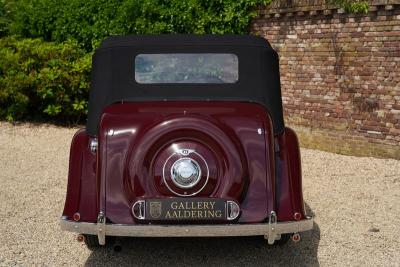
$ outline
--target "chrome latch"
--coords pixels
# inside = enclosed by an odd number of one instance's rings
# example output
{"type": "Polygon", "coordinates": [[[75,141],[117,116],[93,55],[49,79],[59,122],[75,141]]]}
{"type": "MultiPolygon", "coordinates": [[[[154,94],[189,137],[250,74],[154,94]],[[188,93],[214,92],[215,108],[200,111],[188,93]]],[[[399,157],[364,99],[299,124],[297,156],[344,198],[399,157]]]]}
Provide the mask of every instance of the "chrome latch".
{"type": "Polygon", "coordinates": [[[145,200],[139,200],[135,202],[132,207],[132,213],[135,218],[140,220],[144,220],[145,218],[145,200]]]}
{"type": "Polygon", "coordinates": [[[273,211],[272,210],[269,216],[268,231],[268,244],[272,246],[277,238],[277,217],[275,212],[273,211]]]}
{"type": "Polygon", "coordinates": [[[103,211],[100,211],[97,219],[98,235],[99,244],[101,245],[105,245],[106,227],[106,220],[105,215],[103,211]]]}

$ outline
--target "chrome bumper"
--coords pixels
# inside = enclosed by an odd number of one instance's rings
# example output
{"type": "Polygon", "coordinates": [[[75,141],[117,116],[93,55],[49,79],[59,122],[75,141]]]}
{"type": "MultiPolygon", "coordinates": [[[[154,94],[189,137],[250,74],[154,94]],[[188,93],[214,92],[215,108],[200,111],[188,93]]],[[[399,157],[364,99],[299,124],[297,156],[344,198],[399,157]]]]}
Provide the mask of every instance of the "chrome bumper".
{"type": "Polygon", "coordinates": [[[105,244],[105,235],[114,236],[149,237],[201,237],[224,236],[265,236],[269,244],[273,244],[275,240],[280,240],[281,234],[292,233],[297,233],[313,229],[313,218],[309,217],[306,220],[270,223],[248,224],[231,224],[199,225],[137,225],[113,224],[78,222],[72,221],[62,217],[60,221],[61,229],[66,231],[75,232],[81,234],[85,234],[98,235],[100,244],[105,244]]]}

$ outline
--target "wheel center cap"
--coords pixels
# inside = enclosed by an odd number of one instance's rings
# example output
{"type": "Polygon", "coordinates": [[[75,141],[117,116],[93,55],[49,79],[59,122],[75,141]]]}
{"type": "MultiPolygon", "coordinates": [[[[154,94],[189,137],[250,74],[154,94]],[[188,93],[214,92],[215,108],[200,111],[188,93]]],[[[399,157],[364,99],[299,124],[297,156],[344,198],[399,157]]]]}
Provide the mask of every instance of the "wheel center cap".
{"type": "Polygon", "coordinates": [[[186,179],[192,176],[196,172],[195,167],[191,164],[186,162],[182,162],[177,168],[178,175],[179,173],[181,177],[186,179]]]}
{"type": "Polygon", "coordinates": [[[190,188],[196,185],[200,179],[201,177],[201,170],[199,164],[194,160],[190,158],[183,158],[179,159],[172,165],[171,170],[171,174],[172,180],[178,187],[183,188],[190,188]]]}

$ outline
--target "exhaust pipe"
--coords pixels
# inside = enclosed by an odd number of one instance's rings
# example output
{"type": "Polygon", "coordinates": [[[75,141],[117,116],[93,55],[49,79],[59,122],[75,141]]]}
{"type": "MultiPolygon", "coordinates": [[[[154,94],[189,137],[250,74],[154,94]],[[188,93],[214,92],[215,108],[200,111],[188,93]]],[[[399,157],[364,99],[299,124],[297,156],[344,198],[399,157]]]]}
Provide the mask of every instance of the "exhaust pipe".
{"type": "Polygon", "coordinates": [[[122,250],[122,248],[121,244],[118,243],[113,246],[113,251],[118,253],[119,252],[123,251],[122,250]]]}

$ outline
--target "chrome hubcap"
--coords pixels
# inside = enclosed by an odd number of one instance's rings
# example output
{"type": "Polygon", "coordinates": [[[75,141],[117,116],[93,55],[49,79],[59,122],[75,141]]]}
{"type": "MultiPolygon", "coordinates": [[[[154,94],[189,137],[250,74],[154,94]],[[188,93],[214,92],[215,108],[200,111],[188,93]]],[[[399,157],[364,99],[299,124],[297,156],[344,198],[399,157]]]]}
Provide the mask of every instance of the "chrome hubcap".
{"type": "Polygon", "coordinates": [[[175,185],[181,188],[190,188],[195,186],[199,181],[201,177],[201,170],[199,164],[194,160],[190,158],[181,158],[174,162],[171,168],[171,178],[175,185]]]}

